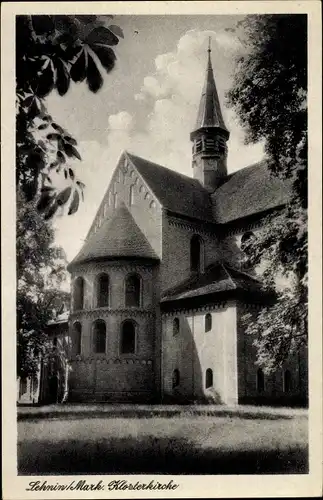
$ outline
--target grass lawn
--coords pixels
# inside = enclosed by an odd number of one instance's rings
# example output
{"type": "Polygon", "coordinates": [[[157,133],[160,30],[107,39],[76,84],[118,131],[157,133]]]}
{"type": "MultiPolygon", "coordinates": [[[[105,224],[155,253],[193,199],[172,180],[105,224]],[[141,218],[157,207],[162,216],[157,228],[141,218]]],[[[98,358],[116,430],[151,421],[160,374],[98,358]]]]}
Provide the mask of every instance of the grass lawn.
{"type": "Polygon", "coordinates": [[[308,472],[308,443],[307,418],[303,416],[279,416],[271,419],[228,416],[203,416],[135,418],[112,417],[108,418],[94,418],[90,416],[73,418],[65,418],[62,414],[59,419],[52,419],[23,420],[18,422],[18,472],[23,475],[54,474],[112,474],[116,473],[205,474],[249,474],[274,473],[279,474],[308,472]]]}

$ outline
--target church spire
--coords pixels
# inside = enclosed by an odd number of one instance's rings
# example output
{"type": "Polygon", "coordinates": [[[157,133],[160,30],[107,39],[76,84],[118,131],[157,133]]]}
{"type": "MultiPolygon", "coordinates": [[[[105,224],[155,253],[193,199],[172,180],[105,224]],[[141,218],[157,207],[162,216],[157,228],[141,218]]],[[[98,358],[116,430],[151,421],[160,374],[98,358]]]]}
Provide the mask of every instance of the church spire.
{"type": "Polygon", "coordinates": [[[211,58],[211,36],[209,39],[207,53],[208,51],[208,57],[205,80],[200,102],[195,128],[191,135],[194,135],[199,129],[207,127],[215,127],[220,128],[229,135],[229,132],[226,127],[224,122],[220,104],[215,81],[211,58]]]}
{"type": "Polygon", "coordinates": [[[195,127],[190,136],[193,146],[193,160],[192,164],[194,173],[194,178],[198,179],[204,187],[210,191],[214,191],[221,181],[227,174],[226,164],[227,154],[227,148],[226,144],[230,134],[225,125],[218,96],[212,65],[211,56],[211,40],[209,37],[206,75],[199,106],[195,127]]]}

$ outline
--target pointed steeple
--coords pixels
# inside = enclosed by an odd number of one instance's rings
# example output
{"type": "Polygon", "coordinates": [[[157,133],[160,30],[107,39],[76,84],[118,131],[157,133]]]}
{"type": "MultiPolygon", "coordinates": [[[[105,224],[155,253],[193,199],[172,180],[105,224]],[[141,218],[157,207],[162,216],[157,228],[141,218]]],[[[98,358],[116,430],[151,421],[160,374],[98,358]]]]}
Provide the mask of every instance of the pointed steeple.
{"type": "Polygon", "coordinates": [[[231,135],[225,125],[218,96],[211,60],[211,47],[209,38],[207,67],[205,82],[203,88],[195,127],[190,136],[193,146],[193,158],[192,165],[194,173],[194,178],[198,179],[204,187],[205,187],[211,192],[217,188],[221,181],[227,174],[226,162],[227,158],[227,148],[226,143],[231,135]]]}
{"type": "Polygon", "coordinates": [[[210,127],[222,129],[225,133],[229,135],[229,132],[225,125],[218,96],[211,59],[211,37],[209,37],[208,53],[208,57],[205,80],[200,101],[195,128],[191,135],[191,136],[201,129],[210,127]]]}

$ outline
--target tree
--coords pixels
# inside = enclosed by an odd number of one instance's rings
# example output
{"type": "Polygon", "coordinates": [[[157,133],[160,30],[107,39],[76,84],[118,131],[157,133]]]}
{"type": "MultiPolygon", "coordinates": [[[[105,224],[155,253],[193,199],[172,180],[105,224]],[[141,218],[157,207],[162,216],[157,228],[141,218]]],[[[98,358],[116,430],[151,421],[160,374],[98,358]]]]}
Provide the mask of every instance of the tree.
{"type": "Polygon", "coordinates": [[[35,374],[38,369],[39,355],[46,353],[48,340],[45,332],[47,323],[55,317],[55,313],[62,302],[69,301],[69,294],[61,290],[61,285],[66,277],[65,267],[66,263],[64,252],[61,248],[54,245],[54,232],[49,221],[45,222],[42,216],[37,210],[33,201],[27,202],[23,194],[18,190],[17,201],[17,232],[16,236],[17,280],[17,375],[23,378],[35,374]]]}
{"type": "Polygon", "coordinates": [[[122,29],[115,25],[109,25],[110,16],[82,15],[78,16],[41,15],[17,16],[16,25],[16,168],[17,184],[28,201],[38,198],[37,208],[44,213],[45,220],[51,218],[62,205],[69,204],[69,214],[74,213],[78,208],[80,198],[83,194],[84,184],[76,178],[73,168],[68,163],[73,158],[82,159],[76,148],[77,142],[64,128],[57,124],[47,112],[45,99],[55,88],[61,97],[68,92],[71,82],[86,82],[90,92],[97,92],[103,85],[102,69],[108,73],[115,67],[116,55],[112,47],[118,44],[119,37],[123,37],[122,29]],[[53,185],[52,172],[63,174],[64,182],[63,189],[53,185]]]}
{"type": "Polygon", "coordinates": [[[268,373],[280,367],[290,354],[296,352],[307,344],[307,182],[307,15],[256,15],[247,17],[238,25],[242,32],[243,53],[239,55],[235,70],[233,85],[227,96],[229,105],[234,108],[246,133],[246,144],[264,140],[268,165],[271,175],[278,176],[290,186],[290,201],[279,213],[267,217],[258,237],[248,242],[250,264],[258,265],[265,286],[275,290],[277,299],[274,305],[263,309],[253,322],[250,315],[244,318],[250,322],[246,332],[254,336],[258,354],[258,362],[268,373]],[[278,278],[285,278],[284,285],[278,278]]]}

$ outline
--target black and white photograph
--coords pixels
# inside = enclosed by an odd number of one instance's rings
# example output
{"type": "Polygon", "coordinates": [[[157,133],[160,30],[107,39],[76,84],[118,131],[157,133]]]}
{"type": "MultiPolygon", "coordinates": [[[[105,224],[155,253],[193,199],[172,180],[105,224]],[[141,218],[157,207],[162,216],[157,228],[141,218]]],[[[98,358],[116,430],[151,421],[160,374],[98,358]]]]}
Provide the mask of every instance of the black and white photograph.
{"type": "MultiPolygon", "coordinates": [[[[16,475],[25,485],[22,495],[5,498],[45,498],[46,494],[66,495],[99,492],[101,498],[165,491],[167,496],[179,495],[181,479],[212,475],[214,483],[223,476],[247,477],[245,485],[256,476],[280,476],[286,487],[289,475],[306,480],[310,473],[311,350],[309,264],[312,260],[308,245],[309,205],[321,203],[321,198],[311,199],[309,188],[310,169],[315,169],[319,183],[321,165],[309,162],[311,135],[309,112],[309,25],[318,2],[308,2],[313,11],[282,9],[234,11],[229,5],[249,2],[219,2],[224,8],[184,12],[120,9],[111,2],[100,2],[100,8],[81,2],[62,3],[56,8],[36,7],[15,12],[13,29],[15,102],[12,114],[14,152],[9,170],[13,191],[10,212],[14,211],[11,287],[16,319],[6,332],[13,347],[11,396],[15,401],[11,425],[16,438],[16,475]]],[[[321,349],[321,333],[317,331],[317,350],[321,349]]],[[[194,6],[201,2],[173,2],[194,6]]]]}

